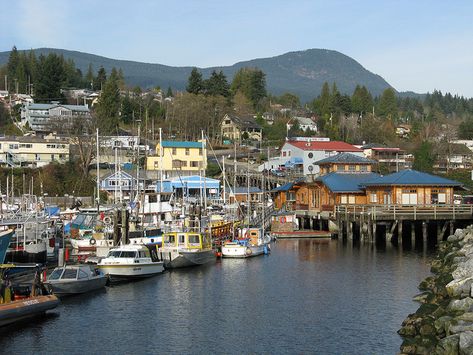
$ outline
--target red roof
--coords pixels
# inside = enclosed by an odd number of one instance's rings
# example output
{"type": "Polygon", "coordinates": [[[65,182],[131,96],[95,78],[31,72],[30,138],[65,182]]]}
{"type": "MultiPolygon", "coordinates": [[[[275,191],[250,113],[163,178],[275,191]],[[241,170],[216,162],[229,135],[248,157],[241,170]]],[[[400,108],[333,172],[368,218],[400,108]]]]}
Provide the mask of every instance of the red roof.
{"type": "Polygon", "coordinates": [[[327,151],[350,152],[363,152],[363,150],[345,142],[339,141],[313,141],[309,142],[303,141],[287,141],[286,143],[290,144],[300,149],[308,151],[327,151]]]}

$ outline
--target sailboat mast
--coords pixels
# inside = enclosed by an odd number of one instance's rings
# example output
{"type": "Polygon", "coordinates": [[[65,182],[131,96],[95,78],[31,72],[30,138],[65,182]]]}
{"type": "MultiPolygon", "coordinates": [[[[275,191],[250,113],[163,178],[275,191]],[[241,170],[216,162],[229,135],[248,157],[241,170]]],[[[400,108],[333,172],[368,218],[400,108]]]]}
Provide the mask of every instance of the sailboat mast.
{"type": "Polygon", "coordinates": [[[96,193],[97,213],[101,212],[100,211],[100,184],[99,180],[100,178],[99,171],[100,167],[99,144],[99,128],[97,128],[96,131],[96,181],[96,187],[97,191],[96,193]]]}
{"type": "Polygon", "coordinates": [[[205,170],[206,164],[206,141],[204,137],[204,132],[203,130],[201,131],[202,137],[202,152],[203,158],[202,156],[203,161],[203,165],[204,185],[204,205],[205,213],[207,213],[207,197],[206,178],[205,170]]]}
{"type": "Polygon", "coordinates": [[[226,203],[226,182],[225,165],[225,156],[223,156],[222,164],[223,176],[223,200],[224,206],[226,203]]]}

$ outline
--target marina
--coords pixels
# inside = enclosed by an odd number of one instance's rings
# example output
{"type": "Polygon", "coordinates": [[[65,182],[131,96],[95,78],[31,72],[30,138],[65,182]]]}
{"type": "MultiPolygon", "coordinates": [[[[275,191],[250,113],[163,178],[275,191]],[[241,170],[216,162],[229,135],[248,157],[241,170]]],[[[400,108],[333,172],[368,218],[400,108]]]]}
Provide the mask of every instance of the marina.
{"type": "Polygon", "coordinates": [[[417,290],[417,285],[429,272],[430,253],[404,250],[392,246],[378,247],[363,244],[355,248],[333,240],[300,239],[296,240],[279,240],[273,245],[271,255],[245,259],[223,259],[215,263],[192,268],[167,271],[158,276],[131,283],[121,284],[96,292],[63,300],[55,311],[30,323],[22,323],[3,328],[0,346],[5,352],[24,353],[51,353],[75,352],[79,349],[93,349],[97,352],[108,353],[112,345],[102,339],[113,339],[113,350],[122,353],[132,352],[207,353],[225,353],[240,354],[244,348],[256,353],[352,353],[354,348],[359,353],[397,353],[401,340],[396,332],[405,316],[418,307],[410,298],[417,290]],[[233,339],[229,343],[221,339],[233,339]],[[239,336],[234,336],[237,328],[239,336]]]}

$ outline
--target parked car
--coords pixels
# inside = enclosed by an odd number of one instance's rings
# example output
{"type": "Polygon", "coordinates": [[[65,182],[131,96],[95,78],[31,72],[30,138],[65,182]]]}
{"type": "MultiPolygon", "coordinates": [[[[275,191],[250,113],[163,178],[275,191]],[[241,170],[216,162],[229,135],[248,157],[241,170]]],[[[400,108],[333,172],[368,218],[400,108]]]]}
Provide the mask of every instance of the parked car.
{"type": "Polygon", "coordinates": [[[272,171],[271,169],[271,174],[278,177],[284,177],[286,176],[284,172],[282,171],[273,169],[272,171]]]}

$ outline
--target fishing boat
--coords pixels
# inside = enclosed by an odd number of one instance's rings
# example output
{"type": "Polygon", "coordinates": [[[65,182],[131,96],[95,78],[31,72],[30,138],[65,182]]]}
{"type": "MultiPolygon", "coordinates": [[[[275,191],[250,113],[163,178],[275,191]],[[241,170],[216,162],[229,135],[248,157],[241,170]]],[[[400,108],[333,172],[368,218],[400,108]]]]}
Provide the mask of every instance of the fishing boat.
{"type": "Polygon", "coordinates": [[[269,235],[265,235],[263,228],[243,228],[240,232],[239,238],[224,243],[222,247],[222,257],[229,258],[243,258],[252,257],[269,253],[270,247],[270,241],[271,239],[269,235]]]}
{"type": "Polygon", "coordinates": [[[14,230],[10,229],[6,229],[8,230],[2,231],[0,233],[0,264],[3,264],[6,254],[7,250],[14,233],[14,230]]]}
{"type": "Polygon", "coordinates": [[[65,266],[55,268],[47,280],[44,284],[51,289],[54,294],[61,296],[79,294],[104,288],[108,280],[107,276],[102,272],[96,268],[90,265],[63,265],[65,266]]]}
{"type": "Polygon", "coordinates": [[[171,269],[178,268],[201,265],[215,260],[215,255],[209,235],[205,233],[193,232],[171,232],[163,234],[163,240],[162,247],[158,249],[158,254],[163,261],[165,268],[171,269]]]}
{"type": "Polygon", "coordinates": [[[51,295],[40,281],[40,269],[36,266],[36,272],[32,284],[28,285],[13,285],[8,274],[16,266],[12,264],[0,264],[0,277],[1,281],[0,288],[0,327],[9,324],[31,317],[43,314],[47,311],[56,307],[59,303],[59,299],[55,295],[51,295]]]}
{"type": "Polygon", "coordinates": [[[122,245],[111,249],[108,253],[106,257],[99,261],[98,266],[99,268],[104,274],[109,276],[111,281],[116,281],[129,279],[149,277],[155,275],[164,271],[163,262],[158,260],[152,260],[149,249],[142,245],[134,244],[132,245],[122,245]]]}

